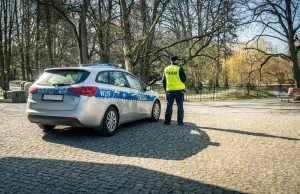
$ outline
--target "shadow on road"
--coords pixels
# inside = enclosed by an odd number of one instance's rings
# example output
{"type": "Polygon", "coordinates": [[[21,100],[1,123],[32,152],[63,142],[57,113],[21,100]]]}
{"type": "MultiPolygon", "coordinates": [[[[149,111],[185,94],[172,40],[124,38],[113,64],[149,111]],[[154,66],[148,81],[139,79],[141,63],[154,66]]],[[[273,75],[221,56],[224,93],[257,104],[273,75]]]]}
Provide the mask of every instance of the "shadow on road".
{"type": "Polygon", "coordinates": [[[300,141],[300,139],[295,138],[291,138],[282,136],[268,135],[270,134],[261,133],[257,133],[245,131],[238,130],[226,129],[217,128],[207,127],[200,127],[201,129],[214,130],[219,131],[232,133],[236,133],[245,135],[256,136],[262,137],[275,138],[283,139],[288,140],[296,141],[300,141]]]}
{"type": "Polygon", "coordinates": [[[102,164],[59,160],[7,157],[9,158],[0,158],[0,167],[1,171],[0,178],[0,193],[133,193],[220,193],[241,193],[239,192],[212,185],[207,184],[176,176],[129,165],[102,164]]]}
{"type": "MultiPolygon", "coordinates": [[[[280,99],[265,100],[261,100],[255,99],[257,100],[248,100],[242,101],[244,100],[236,101],[228,101],[221,103],[209,103],[205,104],[206,106],[214,108],[225,108],[236,109],[240,109],[239,111],[241,111],[241,109],[249,110],[255,110],[253,111],[260,110],[272,111],[281,112],[289,112],[296,113],[300,112],[300,101],[295,101],[288,103],[284,102],[280,102],[280,99]]],[[[193,106],[202,106],[204,105],[198,104],[193,104],[193,106]]]]}
{"type": "Polygon", "coordinates": [[[139,121],[119,126],[119,129],[114,136],[108,137],[99,137],[97,133],[94,130],[86,128],[73,128],[69,127],[58,129],[45,133],[43,139],[49,142],[66,145],[82,149],[121,156],[136,157],[151,158],[171,160],[182,160],[200,152],[208,146],[217,146],[220,144],[211,142],[207,134],[194,124],[188,123],[182,127],[175,124],[168,126],[164,125],[161,121],[155,123],[151,123],[143,121],[139,121]]]}

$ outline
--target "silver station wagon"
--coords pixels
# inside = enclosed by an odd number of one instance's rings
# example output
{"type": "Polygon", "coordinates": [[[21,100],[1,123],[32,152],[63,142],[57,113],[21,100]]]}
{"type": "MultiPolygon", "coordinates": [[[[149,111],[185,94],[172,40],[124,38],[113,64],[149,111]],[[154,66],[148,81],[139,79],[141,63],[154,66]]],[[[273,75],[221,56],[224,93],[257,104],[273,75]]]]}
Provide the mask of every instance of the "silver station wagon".
{"type": "Polygon", "coordinates": [[[28,120],[32,123],[37,123],[43,130],[52,130],[58,125],[81,127],[90,127],[96,129],[101,134],[107,136],[113,135],[119,125],[124,123],[147,118],[152,121],[158,121],[161,113],[161,104],[157,93],[135,76],[127,71],[110,64],[86,64],[78,67],[56,68],[47,69],[29,89],[29,95],[27,105],[28,120]]]}

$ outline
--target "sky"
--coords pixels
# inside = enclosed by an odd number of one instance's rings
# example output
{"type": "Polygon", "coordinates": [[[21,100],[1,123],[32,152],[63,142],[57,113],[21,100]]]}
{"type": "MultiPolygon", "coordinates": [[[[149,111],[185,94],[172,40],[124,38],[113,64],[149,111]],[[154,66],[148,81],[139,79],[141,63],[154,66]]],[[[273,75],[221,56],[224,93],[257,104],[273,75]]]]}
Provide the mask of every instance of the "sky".
{"type": "MultiPolygon", "coordinates": [[[[240,31],[238,34],[238,40],[241,42],[246,42],[252,39],[257,35],[261,33],[261,28],[257,26],[253,26],[251,27],[245,28],[245,29],[240,31]]],[[[285,53],[288,51],[288,47],[287,43],[281,41],[277,39],[266,37],[264,37],[265,40],[270,43],[273,48],[279,52],[284,53],[285,53]]],[[[277,35],[271,32],[272,31],[267,31],[266,35],[267,34],[276,36],[277,35]]]]}

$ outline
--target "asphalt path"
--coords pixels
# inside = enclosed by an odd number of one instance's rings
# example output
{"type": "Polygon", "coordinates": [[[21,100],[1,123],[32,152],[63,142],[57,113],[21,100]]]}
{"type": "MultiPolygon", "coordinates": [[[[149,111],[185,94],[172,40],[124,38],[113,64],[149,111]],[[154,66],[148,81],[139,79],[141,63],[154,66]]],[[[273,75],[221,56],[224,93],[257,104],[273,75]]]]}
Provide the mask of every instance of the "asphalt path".
{"type": "Polygon", "coordinates": [[[27,120],[25,110],[27,104],[0,103],[0,193],[277,193],[292,194],[300,193],[300,129],[299,125],[300,103],[294,103],[280,102],[280,99],[251,100],[206,102],[185,102],[185,126],[178,126],[176,120],[176,104],[170,127],[162,124],[166,105],[163,102],[161,119],[157,122],[140,121],[122,125],[113,137],[100,137],[92,130],[85,128],[74,128],[59,126],[54,130],[46,133],[27,120]]]}

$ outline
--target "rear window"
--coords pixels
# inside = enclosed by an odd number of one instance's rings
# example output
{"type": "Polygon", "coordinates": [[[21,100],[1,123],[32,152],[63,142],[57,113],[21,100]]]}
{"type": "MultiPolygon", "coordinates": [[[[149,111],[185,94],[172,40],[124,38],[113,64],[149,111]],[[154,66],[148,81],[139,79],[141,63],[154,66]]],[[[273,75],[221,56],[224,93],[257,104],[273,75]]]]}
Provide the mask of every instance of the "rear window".
{"type": "Polygon", "coordinates": [[[36,82],[36,84],[46,86],[56,85],[59,86],[76,84],[80,83],[86,80],[87,77],[89,76],[90,72],[82,70],[71,70],[65,69],[67,70],[46,70],[42,75],[36,82]]]}

